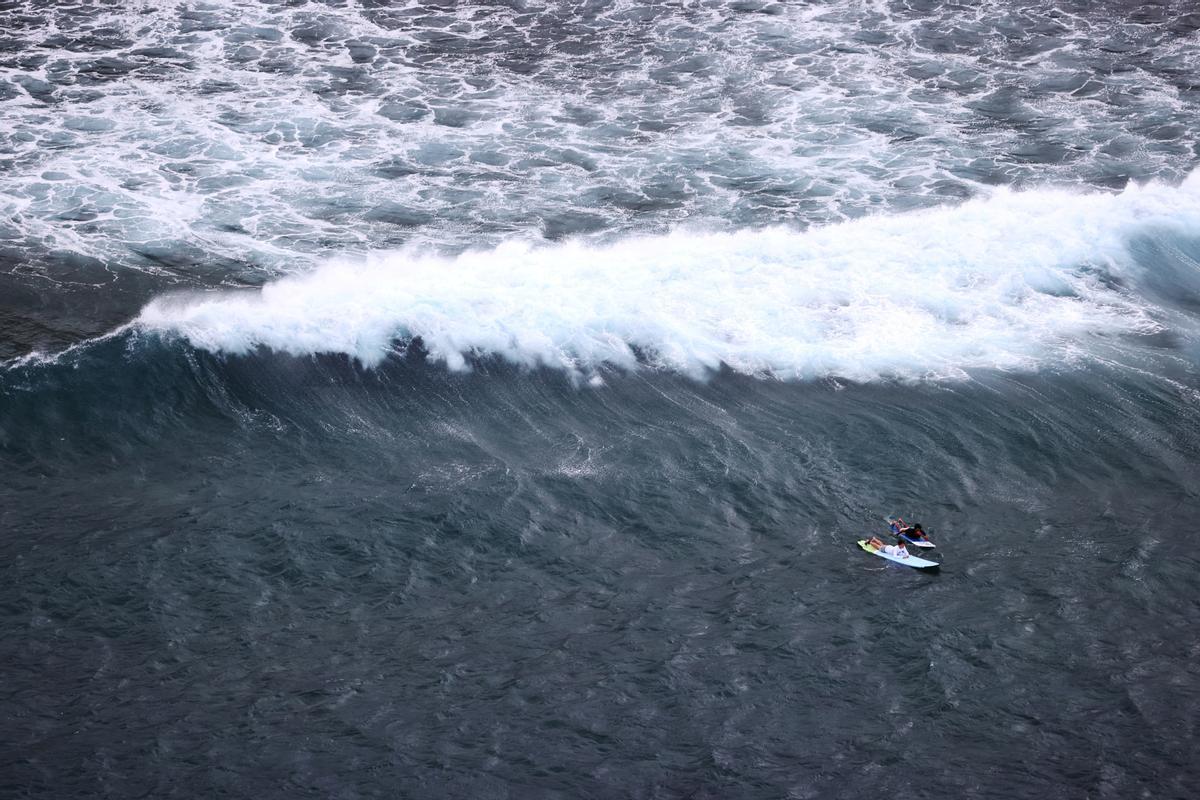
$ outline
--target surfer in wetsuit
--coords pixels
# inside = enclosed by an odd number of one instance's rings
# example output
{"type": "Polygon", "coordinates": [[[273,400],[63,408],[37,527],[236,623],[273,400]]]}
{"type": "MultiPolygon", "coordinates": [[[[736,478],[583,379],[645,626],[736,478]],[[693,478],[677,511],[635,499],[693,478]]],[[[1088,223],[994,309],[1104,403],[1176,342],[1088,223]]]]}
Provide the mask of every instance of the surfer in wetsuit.
{"type": "Polygon", "coordinates": [[[901,518],[889,520],[891,532],[900,540],[900,536],[906,536],[912,540],[924,541],[927,537],[920,523],[916,523],[910,526],[906,526],[901,518]]]}

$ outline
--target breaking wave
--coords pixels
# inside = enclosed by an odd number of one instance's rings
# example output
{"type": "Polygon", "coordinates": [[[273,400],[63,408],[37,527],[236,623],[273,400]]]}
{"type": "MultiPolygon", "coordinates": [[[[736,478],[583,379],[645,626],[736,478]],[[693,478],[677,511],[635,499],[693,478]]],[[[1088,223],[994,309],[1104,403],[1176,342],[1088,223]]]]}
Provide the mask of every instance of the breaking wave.
{"type": "MultiPolygon", "coordinates": [[[[238,355],[262,348],[294,354],[343,353],[371,367],[418,339],[431,358],[458,370],[474,357],[496,355],[521,365],[558,367],[586,376],[603,364],[632,368],[640,363],[698,375],[726,366],[739,372],[790,378],[947,378],[975,369],[1032,369],[1079,360],[1165,330],[1187,337],[1191,319],[1139,287],[1153,284],[1162,266],[1144,257],[1144,242],[1184,242],[1200,233],[1200,180],[1195,175],[1179,186],[1135,185],[1118,194],[1002,190],[955,207],[874,217],[800,231],[782,228],[718,234],[681,230],[668,235],[628,238],[604,247],[573,240],[542,247],[521,242],[445,257],[413,249],[376,254],[364,260],[330,260],[308,274],[280,279],[256,291],[164,296],[145,307],[135,324],[143,330],[180,335],[199,348],[238,355]]],[[[1187,246],[1156,249],[1170,252],[1194,273],[1187,246]]]]}

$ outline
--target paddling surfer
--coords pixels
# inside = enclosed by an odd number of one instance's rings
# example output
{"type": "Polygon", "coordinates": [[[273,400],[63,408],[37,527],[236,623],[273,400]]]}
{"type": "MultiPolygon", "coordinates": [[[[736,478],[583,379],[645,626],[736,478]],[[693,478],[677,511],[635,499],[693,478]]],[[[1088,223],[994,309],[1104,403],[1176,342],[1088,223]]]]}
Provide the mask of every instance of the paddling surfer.
{"type": "Polygon", "coordinates": [[[927,536],[920,523],[916,523],[910,526],[905,526],[902,519],[898,518],[890,521],[890,527],[893,534],[898,537],[905,536],[912,540],[921,541],[927,541],[927,536]]]}
{"type": "Polygon", "coordinates": [[[909,555],[905,546],[902,541],[895,545],[885,544],[877,537],[872,536],[867,543],[877,551],[884,554],[900,558],[907,558],[909,555]]]}

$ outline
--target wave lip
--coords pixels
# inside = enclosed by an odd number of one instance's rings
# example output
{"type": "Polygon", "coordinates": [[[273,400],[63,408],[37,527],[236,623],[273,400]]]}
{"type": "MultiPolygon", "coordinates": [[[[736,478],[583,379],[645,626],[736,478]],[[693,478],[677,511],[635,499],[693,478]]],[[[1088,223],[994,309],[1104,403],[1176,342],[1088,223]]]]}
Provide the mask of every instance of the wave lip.
{"type": "Polygon", "coordinates": [[[261,347],[293,354],[344,353],[371,367],[418,337],[433,359],[463,370],[473,355],[498,355],[517,363],[590,373],[605,363],[633,369],[640,361],[699,376],[725,365],[740,372],[790,378],[947,377],[977,368],[1030,369],[1087,356],[1089,343],[1116,334],[1146,334],[1161,330],[1160,309],[1134,289],[1142,269],[1129,248],[1135,238],[1200,232],[1200,180],[1195,175],[1178,188],[1153,183],[1116,194],[1005,190],[952,208],[862,219],[800,232],[783,228],[729,233],[676,232],[665,236],[631,238],[603,248],[571,241],[542,247],[518,242],[449,259],[411,251],[382,252],[362,261],[333,260],[306,274],[269,283],[259,292],[166,297],[151,301],[136,322],[143,329],[181,335],[200,348],[239,355],[261,347]]]}

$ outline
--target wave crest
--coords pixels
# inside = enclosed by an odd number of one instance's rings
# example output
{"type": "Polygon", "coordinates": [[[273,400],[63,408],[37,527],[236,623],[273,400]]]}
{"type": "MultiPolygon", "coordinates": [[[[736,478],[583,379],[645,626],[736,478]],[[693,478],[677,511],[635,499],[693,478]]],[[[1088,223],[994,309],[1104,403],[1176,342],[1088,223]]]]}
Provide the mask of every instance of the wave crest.
{"type": "Polygon", "coordinates": [[[331,260],[310,273],[273,282],[258,292],[166,297],[150,302],[136,322],[145,329],[182,335],[199,348],[236,354],[262,347],[294,354],[343,353],[372,366],[415,339],[453,370],[466,368],[472,355],[498,355],[520,364],[591,373],[603,364],[632,368],[641,362],[698,375],[725,365],[740,372],[794,378],[942,377],[977,368],[1029,369],[1086,355],[1089,342],[1110,334],[1153,333],[1161,327],[1159,308],[1133,288],[1142,269],[1129,250],[1135,237],[1200,231],[1200,180],[1195,175],[1178,188],[1153,183],[1116,194],[1003,190],[956,207],[858,220],[799,232],[784,228],[728,233],[683,232],[622,240],[602,248],[575,241],[543,246],[515,243],[447,258],[405,250],[381,253],[361,261],[331,260]]]}

